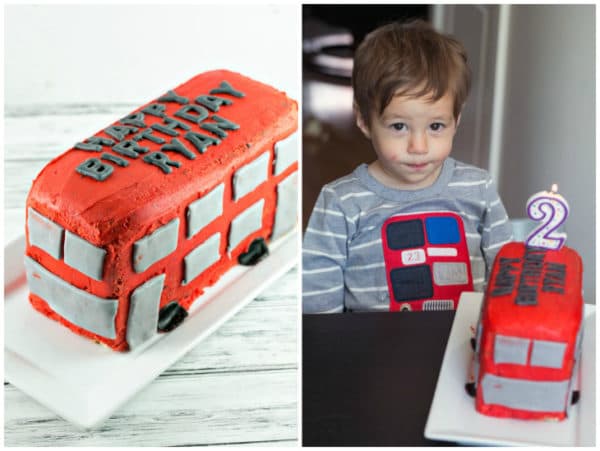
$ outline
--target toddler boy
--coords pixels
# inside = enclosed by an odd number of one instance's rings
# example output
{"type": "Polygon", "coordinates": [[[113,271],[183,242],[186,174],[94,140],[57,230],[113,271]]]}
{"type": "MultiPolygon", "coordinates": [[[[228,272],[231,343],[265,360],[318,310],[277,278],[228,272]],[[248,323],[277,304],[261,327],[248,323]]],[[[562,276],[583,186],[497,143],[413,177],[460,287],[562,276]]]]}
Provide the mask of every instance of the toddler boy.
{"type": "Polygon", "coordinates": [[[303,313],[329,313],[347,311],[386,311],[391,308],[382,241],[382,225],[391,216],[412,213],[449,211],[458,214],[463,221],[474,289],[482,292],[490,268],[500,247],[512,239],[511,226],[494,184],[486,171],[450,158],[453,140],[470,86],[470,72],[464,47],[455,39],[438,33],[425,22],[416,21],[406,24],[394,23],[380,27],[368,35],[356,51],[352,77],[355,116],[358,127],[370,141],[377,158],[373,163],[361,165],[351,173],[323,187],[310,218],[303,242],[303,313]]]}

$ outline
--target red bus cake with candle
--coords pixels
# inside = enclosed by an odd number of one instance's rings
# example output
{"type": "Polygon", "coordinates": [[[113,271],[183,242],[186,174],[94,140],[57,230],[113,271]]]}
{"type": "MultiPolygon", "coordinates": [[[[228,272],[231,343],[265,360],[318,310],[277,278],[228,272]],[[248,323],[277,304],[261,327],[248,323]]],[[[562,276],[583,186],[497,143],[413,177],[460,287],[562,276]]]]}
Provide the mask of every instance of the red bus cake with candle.
{"type": "Polygon", "coordinates": [[[474,382],[467,384],[467,389],[474,396],[477,411],[486,415],[524,419],[563,420],[567,417],[570,405],[578,400],[577,382],[581,353],[584,306],[582,295],[582,260],[576,251],[564,245],[565,235],[555,230],[565,219],[569,210],[566,202],[555,190],[534,195],[528,202],[528,213],[532,219],[542,220],[542,224],[531,233],[525,243],[511,242],[502,247],[495,260],[483,302],[474,340],[474,382]]]}
{"type": "Polygon", "coordinates": [[[267,252],[265,242],[278,238],[295,227],[297,182],[297,104],[282,92],[236,73],[220,70],[201,74],[143,106],[52,160],[35,179],[27,198],[26,243],[25,263],[31,302],[36,309],[78,333],[120,351],[137,348],[160,331],[169,331],[181,323],[195,299],[233,265],[254,263],[267,252]]]}

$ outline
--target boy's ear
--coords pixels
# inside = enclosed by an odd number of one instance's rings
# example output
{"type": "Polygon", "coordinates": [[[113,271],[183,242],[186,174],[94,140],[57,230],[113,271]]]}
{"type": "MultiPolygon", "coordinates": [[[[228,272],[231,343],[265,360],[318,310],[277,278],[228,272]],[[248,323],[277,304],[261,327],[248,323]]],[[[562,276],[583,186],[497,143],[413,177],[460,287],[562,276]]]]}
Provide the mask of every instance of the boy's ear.
{"type": "Polygon", "coordinates": [[[366,124],[360,112],[356,106],[355,104],[354,109],[354,110],[356,121],[356,123],[358,127],[369,140],[370,138],[370,132],[369,128],[366,124]]]}
{"type": "Polygon", "coordinates": [[[462,113],[459,113],[458,118],[456,120],[456,124],[454,128],[454,134],[456,133],[458,128],[460,124],[462,113]]]}

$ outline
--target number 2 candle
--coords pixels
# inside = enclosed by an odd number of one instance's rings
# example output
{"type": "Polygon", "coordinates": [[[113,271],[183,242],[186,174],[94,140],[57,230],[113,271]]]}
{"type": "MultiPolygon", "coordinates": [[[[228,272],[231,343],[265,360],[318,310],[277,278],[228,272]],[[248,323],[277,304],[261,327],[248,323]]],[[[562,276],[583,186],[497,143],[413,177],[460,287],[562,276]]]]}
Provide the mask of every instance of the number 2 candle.
{"type": "Polygon", "coordinates": [[[565,222],[569,212],[569,207],[567,201],[557,191],[557,185],[553,184],[550,192],[542,191],[535,194],[528,199],[527,204],[527,210],[528,216],[533,220],[541,223],[527,236],[526,243],[529,246],[554,250],[558,250],[562,247],[566,240],[566,233],[558,232],[559,227],[565,222]]]}

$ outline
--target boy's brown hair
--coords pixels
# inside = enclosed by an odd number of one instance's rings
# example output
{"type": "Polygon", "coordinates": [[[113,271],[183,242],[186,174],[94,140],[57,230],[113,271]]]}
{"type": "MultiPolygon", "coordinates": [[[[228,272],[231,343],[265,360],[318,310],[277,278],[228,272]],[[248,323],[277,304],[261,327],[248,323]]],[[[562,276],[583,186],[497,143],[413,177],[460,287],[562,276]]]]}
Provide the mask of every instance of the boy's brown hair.
{"type": "Polygon", "coordinates": [[[453,94],[454,102],[453,115],[457,120],[468,94],[471,77],[465,49],[461,43],[452,37],[438,33],[428,23],[421,20],[417,20],[407,23],[391,23],[380,27],[368,34],[355,52],[352,80],[355,107],[366,125],[370,125],[372,112],[381,115],[395,95],[407,95],[413,97],[427,96],[433,101],[437,101],[447,93],[453,94]]]}

